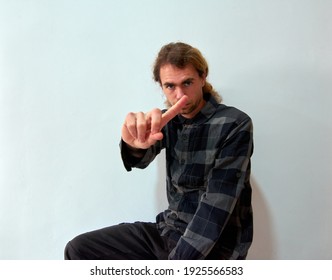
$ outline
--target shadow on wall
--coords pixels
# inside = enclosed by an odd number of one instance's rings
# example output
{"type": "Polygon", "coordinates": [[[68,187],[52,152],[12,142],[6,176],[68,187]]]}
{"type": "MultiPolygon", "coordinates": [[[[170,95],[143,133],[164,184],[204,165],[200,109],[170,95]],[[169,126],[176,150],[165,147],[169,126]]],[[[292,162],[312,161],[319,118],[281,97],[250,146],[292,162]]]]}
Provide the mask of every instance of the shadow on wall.
{"type": "Polygon", "coordinates": [[[274,232],[272,222],[272,218],[267,204],[260,187],[258,183],[252,175],[251,178],[251,182],[253,193],[252,197],[252,201],[254,217],[254,238],[253,243],[249,251],[247,259],[256,260],[270,260],[277,259],[276,252],[276,241],[274,236],[274,232]]]}
{"type": "MultiPolygon", "coordinates": [[[[251,183],[253,191],[252,200],[254,215],[254,240],[248,255],[247,259],[252,260],[270,260],[277,259],[276,252],[276,243],[273,232],[272,219],[268,206],[258,183],[252,175],[251,178],[251,183]]],[[[157,158],[157,179],[155,191],[156,199],[156,214],[164,210],[168,207],[165,182],[166,178],[165,171],[166,173],[165,158],[164,150],[157,158]]]]}

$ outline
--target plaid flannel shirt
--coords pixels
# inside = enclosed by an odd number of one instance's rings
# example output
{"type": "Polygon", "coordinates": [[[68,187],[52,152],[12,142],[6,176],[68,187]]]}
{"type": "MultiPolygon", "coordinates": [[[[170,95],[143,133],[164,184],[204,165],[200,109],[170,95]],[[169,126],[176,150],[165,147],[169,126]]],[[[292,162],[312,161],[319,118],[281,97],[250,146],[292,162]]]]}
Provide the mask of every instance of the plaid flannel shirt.
{"type": "Polygon", "coordinates": [[[148,149],[142,159],[136,160],[127,154],[122,146],[122,156],[125,167],[129,172],[132,167],[145,168],[152,162],[161,149],[166,148],[166,183],[169,208],[157,216],[157,225],[163,236],[167,236],[175,241],[176,245],[169,255],[169,259],[245,259],[253,237],[253,222],[251,202],[250,169],[250,160],[253,150],[252,122],[249,116],[237,109],[218,103],[208,94],[204,108],[192,119],[185,119],[179,115],[174,118],[163,128],[164,138],[148,149]]]}

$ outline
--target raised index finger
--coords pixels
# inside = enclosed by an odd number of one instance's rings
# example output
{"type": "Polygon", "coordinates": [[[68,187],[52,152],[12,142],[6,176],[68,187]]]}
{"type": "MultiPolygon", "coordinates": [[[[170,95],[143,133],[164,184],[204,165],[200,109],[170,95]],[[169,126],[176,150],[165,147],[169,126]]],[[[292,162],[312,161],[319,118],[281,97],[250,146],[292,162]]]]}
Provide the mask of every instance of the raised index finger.
{"type": "Polygon", "coordinates": [[[180,113],[181,109],[185,106],[188,99],[188,97],[184,95],[181,99],[178,100],[176,104],[175,104],[166,111],[162,116],[161,123],[161,127],[159,128],[162,128],[172,119],[177,115],[180,113]]]}

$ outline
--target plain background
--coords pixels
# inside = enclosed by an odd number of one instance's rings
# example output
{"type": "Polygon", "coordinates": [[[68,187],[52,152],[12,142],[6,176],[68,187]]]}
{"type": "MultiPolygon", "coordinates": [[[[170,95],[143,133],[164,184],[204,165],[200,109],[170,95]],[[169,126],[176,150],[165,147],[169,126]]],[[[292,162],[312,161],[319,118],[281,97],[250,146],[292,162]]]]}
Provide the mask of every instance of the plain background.
{"type": "Polygon", "coordinates": [[[66,0],[47,1],[35,0],[0,0],[0,259],[63,259],[63,247],[71,238],[83,232],[126,221],[154,221],[155,215],[166,207],[163,154],[145,170],[125,171],[119,155],[120,130],[125,115],[130,111],[146,111],[156,107],[162,108],[164,100],[159,86],[153,82],[151,70],[154,59],[161,46],[172,41],[184,41],[200,49],[208,61],[210,68],[209,80],[224,98],[224,103],[241,109],[252,117],[254,124],[255,151],[252,160],[253,203],[255,214],[255,239],[248,259],[332,259],[332,253],[332,187],[332,112],[332,52],[332,1],[326,0],[204,0],[89,0],[82,1],[66,0]]]}

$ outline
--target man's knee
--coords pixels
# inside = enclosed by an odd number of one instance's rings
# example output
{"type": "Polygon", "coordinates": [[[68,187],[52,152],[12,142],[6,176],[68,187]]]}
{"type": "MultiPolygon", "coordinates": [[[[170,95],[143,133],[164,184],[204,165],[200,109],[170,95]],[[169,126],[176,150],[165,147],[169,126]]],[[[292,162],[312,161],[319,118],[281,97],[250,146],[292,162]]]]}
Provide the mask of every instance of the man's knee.
{"type": "Polygon", "coordinates": [[[81,236],[78,236],[73,239],[74,240],[69,241],[65,247],[64,252],[64,259],[67,260],[75,260],[84,259],[80,253],[81,250],[84,246],[81,238],[79,237],[81,236]]]}
{"type": "Polygon", "coordinates": [[[73,256],[72,252],[72,248],[70,243],[69,241],[65,247],[64,252],[64,259],[66,260],[70,260],[74,259],[71,257],[73,256]]]}

